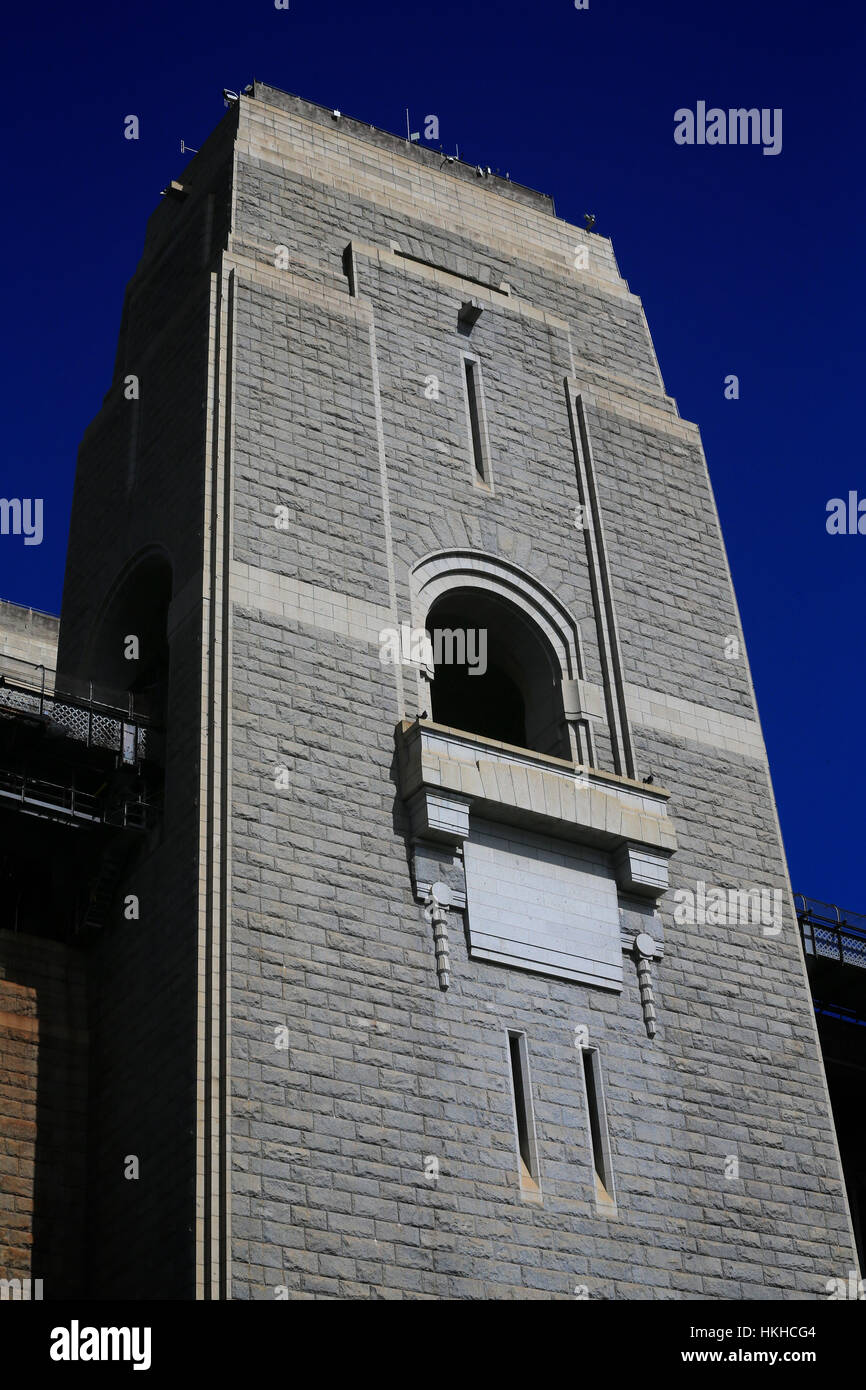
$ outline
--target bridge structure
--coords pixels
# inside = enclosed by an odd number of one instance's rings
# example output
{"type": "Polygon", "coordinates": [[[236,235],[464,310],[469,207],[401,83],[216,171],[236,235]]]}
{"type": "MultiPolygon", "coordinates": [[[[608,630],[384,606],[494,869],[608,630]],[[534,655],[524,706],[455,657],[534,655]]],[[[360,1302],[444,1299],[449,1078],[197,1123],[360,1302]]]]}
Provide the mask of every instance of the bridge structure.
{"type": "Polygon", "coordinates": [[[158,827],[162,777],[162,735],[143,698],[98,687],[87,681],[59,679],[55,670],[8,656],[0,656],[0,886],[0,928],[65,938],[106,926],[121,871],[136,843],[158,827]]]}
{"type": "Polygon", "coordinates": [[[861,1266],[866,1268],[866,1125],[862,1122],[866,1095],[866,915],[795,893],[795,903],[845,1177],[861,1266]]]}

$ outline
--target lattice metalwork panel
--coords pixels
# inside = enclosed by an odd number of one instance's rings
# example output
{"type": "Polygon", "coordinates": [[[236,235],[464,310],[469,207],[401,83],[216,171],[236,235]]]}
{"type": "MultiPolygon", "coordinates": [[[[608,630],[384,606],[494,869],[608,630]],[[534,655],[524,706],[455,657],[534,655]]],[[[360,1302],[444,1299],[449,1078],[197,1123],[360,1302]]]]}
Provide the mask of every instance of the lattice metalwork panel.
{"type": "Polygon", "coordinates": [[[812,924],[810,930],[814,943],[815,955],[833,959],[842,963],[866,967],[866,940],[858,935],[845,933],[844,928],[829,928],[812,924]]]}
{"type": "Polygon", "coordinates": [[[87,742],[90,722],[90,715],[88,711],[57,702],[46,702],[46,713],[58,724],[65,729],[69,736],[79,741],[87,742]]]}
{"type": "Polygon", "coordinates": [[[63,729],[68,737],[92,747],[99,747],[122,753],[124,762],[129,763],[146,757],[147,743],[147,732],[133,721],[128,721],[113,714],[98,712],[90,707],[60,701],[48,694],[0,685],[0,707],[46,717],[63,729]]]}
{"type": "Polygon", "coordinates": [[[5,687],[0,687],[0,705],[36,714],[40,714],[40,696],[37,694],[5,687]]]}
{"type": "Polygon", "coordinates": [[[105,747],[118,751],[121,746],[122,726],[119,721],[103,716],[93,716],[91,731],[91,745],[105,747]]]}

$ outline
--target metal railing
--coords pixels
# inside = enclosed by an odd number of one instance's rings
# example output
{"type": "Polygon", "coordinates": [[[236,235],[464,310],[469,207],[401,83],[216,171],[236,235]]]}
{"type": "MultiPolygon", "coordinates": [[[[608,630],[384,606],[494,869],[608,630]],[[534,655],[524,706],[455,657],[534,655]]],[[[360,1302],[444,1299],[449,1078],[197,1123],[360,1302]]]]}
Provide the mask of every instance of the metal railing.
{"type": "Polygon", "coordinates": [[[0,656],[0,714],[24,715],[45,720],[60,733],[89,747],[101,747],[120,753],[124,762],[133,763],[146,757],[148,716],[135,708],[134,696],[94,686],[92,682],[64,682],[61,690],[55,670],[7,656],[0,656]]]}
{"type": "Polygon", "coordinates": [[[139,797],[133,796],[106,803],[105,799],[70,785],[59,784],[0,769],[0,804],[49,819],[85,821],[121,828],[146,829],[152,807],[139,797]]]}
{"type": "Polygon", "coordinates": [[[844,910],[833,904],[828,904],[795,894],[795,905],[806,956],[866,968],[866,915],[844,910]]]}

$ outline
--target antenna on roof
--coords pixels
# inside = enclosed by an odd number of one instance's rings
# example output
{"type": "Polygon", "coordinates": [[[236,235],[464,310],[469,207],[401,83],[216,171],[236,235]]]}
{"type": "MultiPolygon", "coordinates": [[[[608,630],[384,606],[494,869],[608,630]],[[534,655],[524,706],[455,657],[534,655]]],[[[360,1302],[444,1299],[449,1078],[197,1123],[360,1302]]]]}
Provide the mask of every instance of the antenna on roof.
{"type": "Polygon", "coordinates": [[[191,153],[198,153],[199,151],[192,148],[186,145],[183,139],[181,139],[180,144],[180,152],[183,154],[188,152],[191,153]]]}

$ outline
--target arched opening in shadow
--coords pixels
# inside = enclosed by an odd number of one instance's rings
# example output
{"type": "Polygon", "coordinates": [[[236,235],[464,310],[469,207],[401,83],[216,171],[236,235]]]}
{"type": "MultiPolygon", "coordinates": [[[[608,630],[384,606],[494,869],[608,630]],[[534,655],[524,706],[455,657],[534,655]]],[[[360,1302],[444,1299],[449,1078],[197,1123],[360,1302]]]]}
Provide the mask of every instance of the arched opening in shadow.
{"type": "Polygon", "coordinates": [[[426,625],[433,646],[434,678],[431,683],[432,717],[438,723],[531,750],[565,758],[572,757],[561,694],[562,671],[544,635],[521,610],[501,597],[477,588],[457,588],[441,596],[430,609],[426,625]]]}
{"type": "Polygon", "coordinates": [[[107,605],[91,646],[88,676],[94,683],[93,697],[111,705],[118,694],[132,696],[135,710],[161,725],[165,720],[169,676],[168,609],[172,593],[172,570],[167,558],[161,552],[149,552],[122,579],[107,605]]]}

